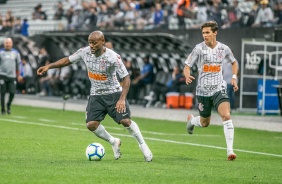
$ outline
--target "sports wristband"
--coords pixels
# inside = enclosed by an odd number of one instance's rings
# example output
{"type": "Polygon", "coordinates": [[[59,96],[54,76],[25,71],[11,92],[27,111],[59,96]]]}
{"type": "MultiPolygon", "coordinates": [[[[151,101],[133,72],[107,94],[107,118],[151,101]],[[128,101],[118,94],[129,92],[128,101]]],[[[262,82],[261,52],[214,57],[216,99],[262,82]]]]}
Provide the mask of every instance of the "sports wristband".
{"type": "Polygon", "coordinates": [[[237,80],[237,75],[233,74],[232,77],[233,79],[237,80]]]}

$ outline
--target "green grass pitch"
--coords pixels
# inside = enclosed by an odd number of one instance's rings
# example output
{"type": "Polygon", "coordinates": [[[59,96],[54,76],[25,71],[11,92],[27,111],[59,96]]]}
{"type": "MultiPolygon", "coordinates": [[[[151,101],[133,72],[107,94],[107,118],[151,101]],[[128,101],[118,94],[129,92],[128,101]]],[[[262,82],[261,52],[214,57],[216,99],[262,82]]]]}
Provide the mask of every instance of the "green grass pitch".
{"type": "Polygon", "coordinates": [[[108,117],[102,123],[113,136],[118,137],[122,140],[122,157],[118,160],[114,160],[110,144],[98,138],[85,127],[85,112],[66,111],[19,106],[13,106],[12,115],[0,116],[0,184],[25,183],[29,184],[36,183],[102,183],[109,184],[113,183],[160,184],[174,183],[213,184],[241,184],[246,183],[263,184],[267,183],[271,184],[282,183],[282,134],[271,132],[237,128],[235,123],[235,136],[234,147],[238,158],[234,161],[227,161],[225,149],[226,145],[222,126],[211,126],[207,128],[196,128],[194,135],[188,135],[185,128],[186,124],[182,122],[178,122],[138,118],[132,118],[137,122],[146,141],[154,155],[153,161],[149,163],[145,161],[135,139],[130,136],[126,129],[116,123],[108,117]],[[98,142],[105,146],[106,154],[102,161],[87,161],[85,154],[85,149],[91,142],[98,142]]]}

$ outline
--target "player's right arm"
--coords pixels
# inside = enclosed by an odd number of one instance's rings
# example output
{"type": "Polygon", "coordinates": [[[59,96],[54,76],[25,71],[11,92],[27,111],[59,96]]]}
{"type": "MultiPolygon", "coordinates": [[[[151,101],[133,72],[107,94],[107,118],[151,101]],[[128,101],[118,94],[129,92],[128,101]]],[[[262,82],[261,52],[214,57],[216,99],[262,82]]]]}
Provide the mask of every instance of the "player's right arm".
{"type": "Polygon", "coordinates": [[[199,56],[197,48],[197,45],[189,55],[185,61],[185,66],[183,72],[184,75],[186,79],[186,83],[187,85],[193,82],[191,81],[195,79],[192,75],[191,77],[191,71],[190,73],[191,68],[197,60],[198,60],[199,56]]]}
{"type": "Polygon", "coordinates": [[[191,81],[195,79],[194,77],[190,75],[190,67],[187,65],[185,65],[183,72],[186,79],[186,83],[187,85],[193,82],[191,81]]]}
{"type": "Polygon", "coordinates": [[[72,64],[69,59],[69,57],[65,57],[53,63],[51,63],[47,65],[41,67],[37,70],[37,74],[40,75],[42,75],[48,71],[49,69],[54,68],[61,68],[65,66],[67,66],[71,64],[72,64]]]}

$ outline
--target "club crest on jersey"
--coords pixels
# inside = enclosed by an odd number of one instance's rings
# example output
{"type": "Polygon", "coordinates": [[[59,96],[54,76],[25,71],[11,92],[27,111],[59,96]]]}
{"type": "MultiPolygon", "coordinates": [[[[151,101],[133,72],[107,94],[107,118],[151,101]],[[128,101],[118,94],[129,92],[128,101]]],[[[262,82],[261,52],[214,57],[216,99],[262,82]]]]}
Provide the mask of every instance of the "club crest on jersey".
{"type": "Polygon", "coordinates": [[[100,65],[100,66],[102,69],[103,71],[106,67],[106,61],[103,57],[100,61],[99,59],[100,65]]]}
{"type": "Polygon", "coordinates": [[[93,61],[93,55],[90,53],[86,53],[86,62],[90,62],[93,61]]]}
{"type": "Polygon", "coordinates": [[[220,60],[223,56],[223,50],[217,50],[217,56],[220,60]]]}
{"type": "Polygon", "coordinates": [[[198,108],[200,111],[204,111],[204,105],[201,103],[198,104],[198,108]]]}

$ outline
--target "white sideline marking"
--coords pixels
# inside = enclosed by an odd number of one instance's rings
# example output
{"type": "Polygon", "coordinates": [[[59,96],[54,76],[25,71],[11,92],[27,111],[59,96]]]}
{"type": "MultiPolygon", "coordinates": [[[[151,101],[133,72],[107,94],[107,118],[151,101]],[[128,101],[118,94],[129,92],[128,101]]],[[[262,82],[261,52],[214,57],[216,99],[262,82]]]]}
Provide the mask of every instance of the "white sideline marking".
{"type": "MultiPolygon", "coordinates": [[[[52,125],[40,123],[31,122],[19,121],[21,120],[6,119],[0,118],[0,120],[5,121],[22,124],[36,125],[41,126],[51,127],[65,129],[81,131],[89,131],[85,129],[84,129],[69,127],[66,126],[52,125]]],[[[178,144],[194,146],[210,148],[217,149],[226,150],[226,148],[224,147],[215,146],[200,144],[184,142],[169,140],[154,138],[144,137],[145,139],[150,140],[162,142],[165,142],[178,144]]],[[[267,153],[261,152],[251,151],[238,149],[234,149],[235,151],[247,153],[262,155],[278,157],[281,157],[282,159],[282,155],[276,154],[267,153]]],[[[132,137],[131,135],[127,135],[123,134],[111,133],[114,135],[116,135],[126,137],[132,137]]]]}
{"type": "MultiPolygon", "coordinates": [[[[141,131],[142,135],[144,133],[156,135],[164,135],[179,136],[190,136],[192,135],[184,134],[177,134],[169,133],[157,132],[145,131],[141,131]]],[[[220,135],[206,134],[195,134],[192,136],[207,137],[221,137],[220,135]]],[[[120,130],[124,130],[124,128],[113,127],[109,126],[104,126],[105,128],[110,129],[120,130]]],[[[70,123],[73,125],[77,125],[81,126],[83,124],[79,123],[70,123]]]]}
{"type": "Polygon", "coordinates": [[[46,122],[56,122],[54,120],[46,119],[38,119],[39,121],[46,122]]]}
{"type": "Polygon", "coordinates": [[[22,119],[26,119],[26,116],[13,116],[13,118],[22,119]]]}

